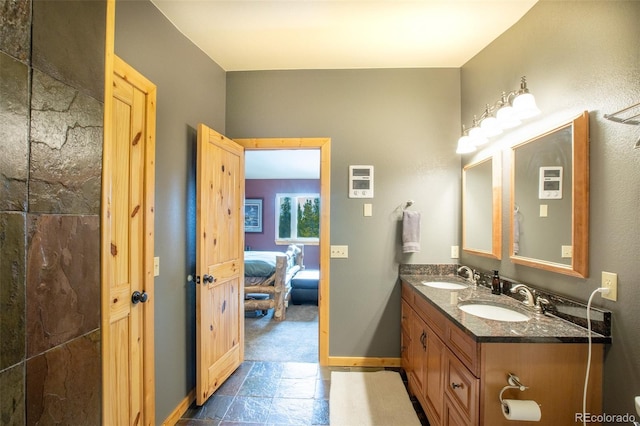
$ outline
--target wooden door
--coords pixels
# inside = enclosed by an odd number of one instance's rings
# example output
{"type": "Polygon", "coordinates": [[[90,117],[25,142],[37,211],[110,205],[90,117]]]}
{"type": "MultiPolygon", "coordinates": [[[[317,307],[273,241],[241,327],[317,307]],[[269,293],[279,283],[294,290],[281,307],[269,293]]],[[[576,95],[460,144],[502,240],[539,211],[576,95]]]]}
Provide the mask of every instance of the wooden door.
{"type": "Polygon", "coordinates": [[[197,166],[197,211],[196,312],[196,403],[201,406],[241,363],[244,357],[244,311],[243,307],[244,291],[244,217],[243,213],[244,195],[244,148],[217,132],[201,124],[198,129],[197,166]]]}
{"type": "Polygon", "coordinates": [[[105,108],[110,108],[105,117],[105,144],[103,154],[102,235],[102,335],[103,357],[103,425],[155,425],[153,334],[153,270],[155,111],[156,87],[149,81],[119,58],[115,57],[109,99],[105,98],[105,108]]]}

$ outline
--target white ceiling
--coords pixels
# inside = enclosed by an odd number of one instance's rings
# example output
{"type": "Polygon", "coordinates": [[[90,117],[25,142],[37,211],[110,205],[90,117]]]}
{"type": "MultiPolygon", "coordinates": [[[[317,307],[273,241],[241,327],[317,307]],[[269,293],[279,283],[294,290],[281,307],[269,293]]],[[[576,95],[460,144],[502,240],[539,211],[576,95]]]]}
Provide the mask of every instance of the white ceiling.
{"type": "Polygon", "coordinates": [[[245,154],[245,175],[246,179],[319,179],[320,175],[320,151],[317,149],[307,149],[305,150],[247,150],[245,154]]]}
{"type": "MultiPolygon", "coordinates": [[[[226,71],[267,70],[460,67],[520,19],[539,0],[279,0],[151,0],[176,28],[226,71]]],[[[295,151],[246,151],[246,179],[319,179],[319,150],[299,150],[295,151]]]]}
{"type": "Polygon", "coordinates": [[[226,71],[301,69],[411,68],[436,67],[460,67],[516,22],[538,1],[535,0],[329,0],[152,0],[158,9],[187,37],[226,71]]]}

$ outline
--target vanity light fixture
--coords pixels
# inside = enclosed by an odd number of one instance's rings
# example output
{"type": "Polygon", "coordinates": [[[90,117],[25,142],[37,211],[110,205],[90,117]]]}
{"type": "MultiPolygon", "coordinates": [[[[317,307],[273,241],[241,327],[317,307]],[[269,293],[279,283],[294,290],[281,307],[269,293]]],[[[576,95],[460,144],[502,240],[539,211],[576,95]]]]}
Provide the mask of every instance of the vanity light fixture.
{"type": "Polygon", "coordinates": [[[465,127],[466,126],[462,125],[462,131],[463,135],[459,138],[456,153],[460,154],[464,154],[469,153],[476,151],[476,146],[473,142],[473,140],[470,136],[466,134],[465,127]]]}
{"type": "Polygon", "coordinates": [[[510,93],[503,92],[500,99],[492,105],[487,104],[484,112],[478,117],[474,114],[472,126],[468,131],[463,125],[462,135],[458,141],[457,153],[467,153],[475,151],[475,147],[488,142],[488,138],[498,135],[505,129],[513,128],[521,124],[521,120],[530,118],[540,113],[533,96],[528,89],[525,75],[521,79],[520,88],[509,92],[510,93]]]}

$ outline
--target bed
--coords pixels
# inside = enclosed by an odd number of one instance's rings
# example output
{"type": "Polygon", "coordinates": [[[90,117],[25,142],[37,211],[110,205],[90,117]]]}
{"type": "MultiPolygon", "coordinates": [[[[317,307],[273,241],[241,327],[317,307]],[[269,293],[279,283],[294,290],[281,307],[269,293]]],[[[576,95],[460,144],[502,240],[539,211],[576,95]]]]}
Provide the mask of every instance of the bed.
{"type": "Polygon", "coordinates": [[[278,320],[284,320],[291,287],[291,280],[296,273],[304,268],[303,262],[304,252],[303,245],[288,245],[286,252],[263,251],[245,251],[244,255],[245,273],[244,291],[245,295],[244,307],[245,311],[258,310],[264,311],[274,308],[273,319],[278,320]]]}

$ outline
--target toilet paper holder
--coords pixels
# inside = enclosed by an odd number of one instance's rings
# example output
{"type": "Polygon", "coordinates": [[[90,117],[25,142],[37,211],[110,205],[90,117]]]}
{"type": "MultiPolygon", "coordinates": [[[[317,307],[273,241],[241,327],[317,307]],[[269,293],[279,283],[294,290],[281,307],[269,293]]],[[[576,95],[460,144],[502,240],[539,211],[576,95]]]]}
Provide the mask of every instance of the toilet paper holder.
{"type": "Polygon", "coordinates": [[[503,415],[508,420],[540,421],[541,415],[540,404],[533,400],[509,399],[503,399],[503,393],[509,389],[516,389],[522,392],[530,387],[525,386],[516,375],[512,373],[508,373],[507,379],[508,385],[503,387],[499,395],[499,398],[503,415]]]}
{"type": "Polygon", "coordinates": [[[528,389],[529,388],[521,383],[520,379],[516,375],[512,373],[508,373],[507,381],[509,385],[503,387],[499,395],[499,398],[501,405],[505,405],[503,401],[503,394],[506,390],[511,389],[517,389],[521,391],[528,389]]]}

